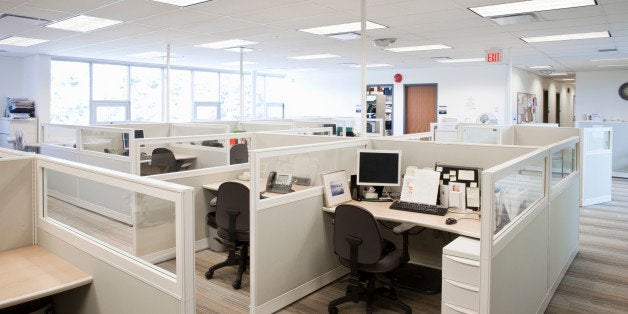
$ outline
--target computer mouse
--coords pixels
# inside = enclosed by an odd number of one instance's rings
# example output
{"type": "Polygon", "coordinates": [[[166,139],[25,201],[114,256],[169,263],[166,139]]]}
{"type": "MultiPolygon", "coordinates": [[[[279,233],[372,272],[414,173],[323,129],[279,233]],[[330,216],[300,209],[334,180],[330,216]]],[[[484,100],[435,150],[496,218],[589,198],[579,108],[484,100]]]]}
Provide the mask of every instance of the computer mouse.
{"type": "Polygon", "coordinates": [[[457,223],[457,220],[454,218],[447,218],[445,222],[447,225],[451,225],[457,223]]]}

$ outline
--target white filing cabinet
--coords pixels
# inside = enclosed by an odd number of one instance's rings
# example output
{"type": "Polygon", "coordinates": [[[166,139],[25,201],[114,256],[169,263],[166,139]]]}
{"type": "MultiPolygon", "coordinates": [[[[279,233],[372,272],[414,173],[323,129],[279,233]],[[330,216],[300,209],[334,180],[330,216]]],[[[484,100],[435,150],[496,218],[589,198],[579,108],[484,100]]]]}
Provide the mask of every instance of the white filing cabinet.
{"type": "Polygon", "coordinates": [[[441,313],[463,313],[468,314],[475,313],[479,313],[480,256],[480,240],[460,236],[443,248],[442,267],[442,296],[441,313]]]}

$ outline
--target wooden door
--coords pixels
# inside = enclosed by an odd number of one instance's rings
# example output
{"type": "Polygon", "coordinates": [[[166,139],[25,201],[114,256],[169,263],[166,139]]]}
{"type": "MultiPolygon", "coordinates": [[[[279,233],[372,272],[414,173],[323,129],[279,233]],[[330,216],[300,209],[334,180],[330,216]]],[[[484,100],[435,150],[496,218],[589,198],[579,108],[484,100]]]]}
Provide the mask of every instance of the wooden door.
{"type": "Polygon", "coordinates": [[[425,132],[430,132],[430,123],[436,122],[437,85],[433,84],[427,85],[408,85],[404,86],[405,92],[405,134],[425,132]]]}

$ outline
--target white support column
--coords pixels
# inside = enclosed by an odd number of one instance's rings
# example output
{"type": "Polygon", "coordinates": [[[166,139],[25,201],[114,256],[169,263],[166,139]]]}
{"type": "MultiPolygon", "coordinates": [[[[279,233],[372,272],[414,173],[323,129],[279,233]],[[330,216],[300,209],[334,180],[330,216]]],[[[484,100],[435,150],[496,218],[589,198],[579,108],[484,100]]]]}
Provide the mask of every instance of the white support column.
{"type": "Polygon", "coordinates": [[[244,54],[243,49],[244,48],[240,47],[240,121],[244,120],[243,114],[244,98],[244,82],[243,63],[243,58],[244,54]]]}
{"type": "Polygon", "coordinates": [[[166,81],[165,88],[165,98],[164,100],[165,120],[166,124],[171,122],[170,113],[170,56],[171,58],[170,49],[170,44],[166,44],[166,73],[165,77],[166,81]]]}
{"type": "Polygon", "coordinates": [[[366,33],[366,0],[361,0],[361,79],[360,83],[361,107],[360,117],[361,128],[360,132],[361,136],[366,136],[366,113],[367,109],[366,104],[366,40],[367,42],[366,33]]]}

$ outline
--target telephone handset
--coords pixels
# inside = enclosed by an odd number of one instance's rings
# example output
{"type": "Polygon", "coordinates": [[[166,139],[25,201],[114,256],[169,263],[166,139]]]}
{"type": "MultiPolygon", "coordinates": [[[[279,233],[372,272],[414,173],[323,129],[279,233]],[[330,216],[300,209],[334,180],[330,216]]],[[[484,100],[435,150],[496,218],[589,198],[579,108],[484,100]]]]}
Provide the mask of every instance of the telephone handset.
{"type": "Polygon", "coordinates": [[[278,174],[274,171],[270,171],[266,184],[266,191],[268,192],[284,194],[287,193],[292,192],[292,188],[293,178],[291,174],[278,174]]]}

